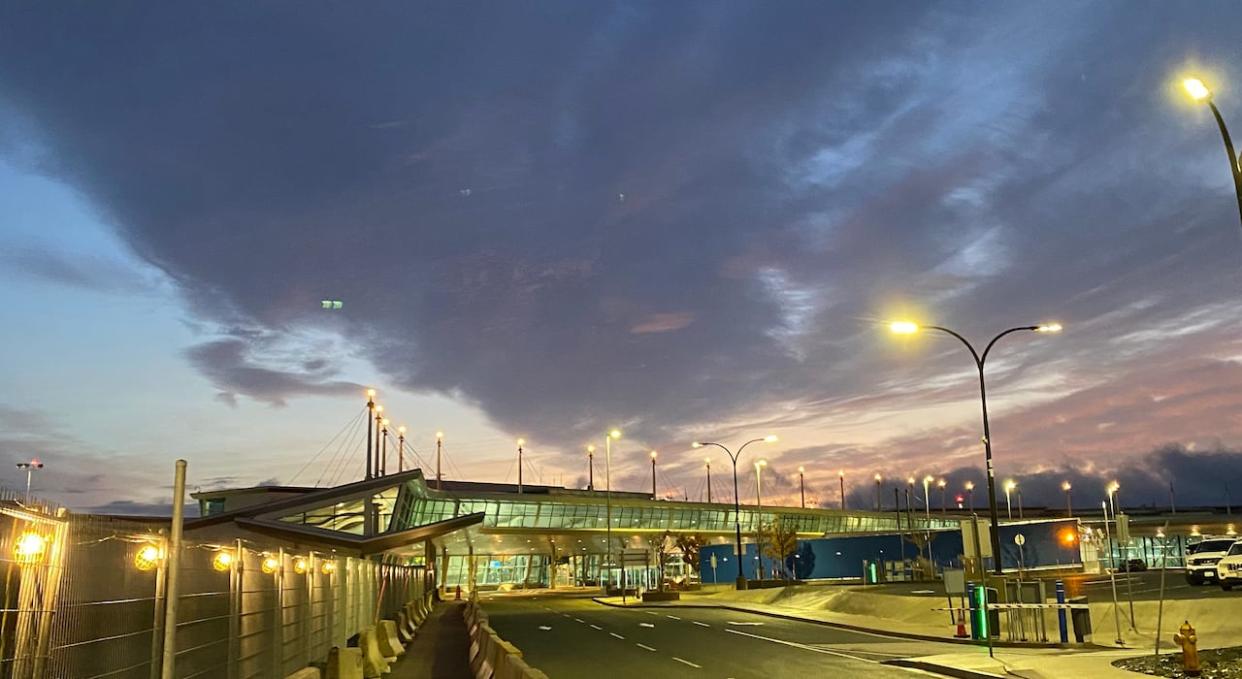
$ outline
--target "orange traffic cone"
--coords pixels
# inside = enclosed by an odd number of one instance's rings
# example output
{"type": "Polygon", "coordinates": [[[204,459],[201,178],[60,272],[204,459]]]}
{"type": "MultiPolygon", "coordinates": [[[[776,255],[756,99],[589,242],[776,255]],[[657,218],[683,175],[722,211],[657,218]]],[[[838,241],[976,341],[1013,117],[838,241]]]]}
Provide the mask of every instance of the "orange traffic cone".
{"type": "Polygon", "coordinates": [[[965,627],[965,620],[964,611],[959,608],[958,611],[957,623],[956,627],[955,638],[967,638],[968,634],[965,627]]]}

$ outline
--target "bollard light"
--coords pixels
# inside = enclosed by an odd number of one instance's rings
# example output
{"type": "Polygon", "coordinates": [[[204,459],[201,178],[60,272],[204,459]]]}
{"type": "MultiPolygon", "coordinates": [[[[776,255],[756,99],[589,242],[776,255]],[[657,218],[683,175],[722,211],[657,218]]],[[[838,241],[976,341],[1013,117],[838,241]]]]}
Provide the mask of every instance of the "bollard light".
{"type": "Polygon", "coordinates": [[[14,546],[14,553],[15,559],[18,563],[29,564],[41,561],[46,550],[47,544],[46,537],[34,532],[26,532],[20,535],[14,546]]]}
{"type": "Polygon", "coordinates": [[[212,563],[213,569],[217,571],[224,572],[230,570],[234,560],[234,556],[232,552],[226,550],[222,550],[217,552],[213,558],[212,563]]]}
{"type": "Polygon", "coordinates": [[[261,569],[263,573],[270,574],[274,573],[280,568],[280,563],[278,559],[272,556],[266,556],[261,563],[261,569]]]}
{"type": "Polygon", "coordinates": [[[163,557],[162,549],[153,544],[144,544],[137,552],[134,557],[134,565],[137,570],[145,572],[153,569],[158,566],[163,557]]]}

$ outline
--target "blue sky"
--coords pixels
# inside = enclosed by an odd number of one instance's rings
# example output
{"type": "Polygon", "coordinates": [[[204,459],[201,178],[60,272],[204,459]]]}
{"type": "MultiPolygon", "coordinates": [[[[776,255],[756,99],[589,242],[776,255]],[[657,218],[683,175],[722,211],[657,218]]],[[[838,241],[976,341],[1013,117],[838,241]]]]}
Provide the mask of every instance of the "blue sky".
{"type": "MultiPolygon", "coordinates": [[[[1008,337],[989,366],[998,470],[1040,487],[1071,477],[1091,488],[1117,475],[1138,501],[1160,501],[1168,475],[1198,502],[1223,502],[1213,464],[1232,470],[1242,435],[1238,304],[1242,242],[1227,166],[1209,113],[1176,94],[1182,72],[1203,73],[1227,116],[1242,106],[1231,85],[1242,77],[1232,29],[1242,12],[1230,2],[1198,2],[1194,12],[1157,3],[595,3],[377,3],[348,11],[332,4],[123,7],[14,4],[0,11],[0,279],[3,283],[0,456],[45,456],[44,492],[78,507],[162,502],[174,458],[191,460],[191,485],[315,481],[351,451],[334,447],[312,458],[361,408],[361,389],[373,386],[422,451],[445,429],[455,477],[513,480],[512,440],[526,437],[536,475],[578,485],[584,476],[583,447],[614,425],[626,429],[617,485],[644,487],[646,449],[661,450],[662,493],[702,493],[701,461],[689,441],[777,432],[783,441],[771,449],[773,494],[792,493],[793,469],[806,464],[816,500],[831,501],[838,469],[865,491],[872,474],[974,476],[979,462],[977,395],[965,350],[944,338],[887,336],[881,321],[902,315],[951,326],[982,342],[1004,327],[1056,319],[1067,327],[1061,337],[1008,337]],[[339,313],[318,308],[323,297],[345,301],[339,313]]],[[[21,484],[10,465],[0,482],[21,484]]]]}

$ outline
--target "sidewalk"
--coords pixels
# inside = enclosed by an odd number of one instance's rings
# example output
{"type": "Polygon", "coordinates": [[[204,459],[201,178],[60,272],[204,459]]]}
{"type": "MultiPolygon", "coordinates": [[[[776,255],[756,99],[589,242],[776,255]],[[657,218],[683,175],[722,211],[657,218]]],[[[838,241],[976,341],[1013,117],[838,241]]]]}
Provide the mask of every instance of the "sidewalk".
{"type": "Polygon", "coordinates": [[[407,647],[406,652],[392,667],[391,679],[473,679],[469,664],[469,635],[463,615],[464,602],[458,601],[439,602],[419,628],[416,636],[407,647]]]}
{"type": "Polygon", "coordinates": [[[1133,679],[1152,676],[1128,671],[1111,666],[1113,661],[1142,654],[1140,649],[1096,651],[1066,651],[1058,649],[995,649],[995,657],[989,657],[984,647],[967,652],[909,658],[887,663],[968,679],[981,679],[997,677],[1020,677],[1028,679],[1133,679]]]}

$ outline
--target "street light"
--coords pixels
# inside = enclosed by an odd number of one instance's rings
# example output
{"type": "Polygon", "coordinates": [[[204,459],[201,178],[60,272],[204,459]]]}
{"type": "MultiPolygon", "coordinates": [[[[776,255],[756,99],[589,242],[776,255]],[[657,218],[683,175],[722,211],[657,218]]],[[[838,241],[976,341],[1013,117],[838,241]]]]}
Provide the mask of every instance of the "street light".
{"type": "Polygon", "coordinates": [[[737,462],[745,448],[754,443],[773,443],[779,440],[776,435],[769,435],[762,438],[752,439],[742,444],[735,453],[720,443],[705,441],[692,443],[692,448],[700,448],[706,446],[712,446],[722,449],[729,457],[732,463],[735,509],[736,551],[739,571],[735,583],[736,589],[746,589],[746,582],[742,566],[744,559],[740,523],[740,506],[737,471],[737,462]]]}
{"type": "Polygon", "coordinates": [[[947,482],[943,477],[937,481],[937,486],[940,490],[942,503],[941,504],[942,515],[947,513],[946,500],[946,490],[947,482]]]}
{"type": "Polygon", "coordinates": [[[844,471],[839,469],[840,499],[841,509],[843,512],[846,508],[845,499],[844,474],[844,471]]]}
{"type": "Polygon", "coordinates": [[[964,485],[966,492],[967,490],[968,505],[969,511],[973,514],[974,510],[973,505],[973,491],[976,485],[971,481],[967,481],[964,485]]]}
{"type": "Polygon", "coordinates": [[[525,441],[522,437],[516,440],[517,445],[518,465],[518,494],[523,494],[523,448],[525,441]]]}
{"type": "Polygon", "coordinates": [[[589,471],[588,484],[588,491],[593,491],[593,454],[596,449],[594,445],[592,444],[587,446],[589,471]]]}
{"type": "Polygon", "coordinates": [[[934,477],[929,475],[924,477],[922,481],[924,489],[925,513],[926,518],[930,521],[930,484],[935,481],[934,477]]]}
{"type": "Polygon", "coordinates": [[[1072,489],[1072,485],[1069,480],[1062,482],[1061,487],[1065,494],[1067,506],[1067,518],[1073,518],[1072,500],[1071,493],[1072,489]]]}
{"type": "Polygon", "coordinates": [[[762,541],[763,543],[762,532],[763,528],[762,513],[761,478],[761,469],[767,466],[767,462],[764,458],[756,461],[754,465],[756,477],[757,518],[756,529],[757,572],[760,580],[763,580],[762,541]]]}
{"type": "Polygon", "coordinates": [[[1006,496],[1007,513],[1008,519],[1012,521],[1012,508],[1010,499],[1010,495],[1013,490],[1017,488],[1017,484],[1014,480],[1010,479],[1005,481],[1004,486],[1005,498],[1006,496]]]}
{"type": "Polygon", "coordinates": [[[31,485],[33,472],[37,470],[41,470],[44,466],[42,462],[36,458],[26,462],[22,462],[16,463],[16,468],[26,472],[26,482],[25,503],[29,505],[30,501],[31,485]]]}
{"type": "Polygon", "coordinates": [[[881,511],[881,483],[883,478],[880,473],[875,473],[874,478],[876,489],[876,510],[877,512],[881,511]]]}
{"type": "Polygon", "coordinates": [[[650,453],[652,472],[652,499],[655,500],[657,495],[656,482],[656,464],[658,452],[653,449],[650,453]]]}
{"type": "Polygon", "coordinates": [[[1211,91],[1202,80],[1193,77],[1182,80],[1183,88],[1193,101],[1207,104],[1211,111],[1218,125],[1228,158],[1235,189],[1235,193],[1238,204],[1240,218],[1242,218],[1242,170],[1239,166],[1239,159],[1235,152],[1231,138],[1226,125],[1220,112],[1214,103],[1211,91]]]}
{"type": "Polygon", "coordinates": [[[711,471],[710,458],[704,458],[707,479],[707,503],[712,504],[711,471]]]}
{"type": "Polygon", "coordinates": [[[608,583],[611,584],[611,570],[612,566],[611,553],[611,529],[612,525],[611,516],[611,501],[610,470],[611,444],[613,440],[618,440],[621,436],[620,430],[616,429],[611,429],[605,437],[606,449],[606,520],[607,524],[606,529],[606,561],[605,568],[607,569],[608,583]]]}
{"type": "Polygon", "coordinates": [[[983,434],[982,441],[984,445],[987,477],[990,521],[990,535],[994,560],[994,571],[998,576],[1002,573],[1000,540],[998,524],[999,520],[996,499],[992,449],[987,408],[986,386],[984,369],[987,357],[997,341],[1009,334],[1021,331],[1030,331],[1045,334],[1060,332],[1063,328],[1059,323],[1046,323],[1038,325],[1012,327],[990,339],[981,355],[970,342],[957,332],[941,326],[921,326],[909,321],[897,321],[889,324],[891,331],[898,334],[914,334],[923,329],[933,330],[953,336],[965,345],[974,359],[979,378],[983,424],[983,434]]]}
{"type": "Polygon", "coordinates": [[[798,466],[800,492],[801,508],[805,509],[805,497],[804,474],[805,471],[804,466],[798,466]]]}
{"type": "Polygon", "coordinates": [[[1117,513],[1117,509],[1120,505],[1119,498],[1119,492],[1120,484],[1115,479],[1107,485],[1106,489],[1110,506],[1110,511],[1113,515],[1115,517],[1117,513]]]}

